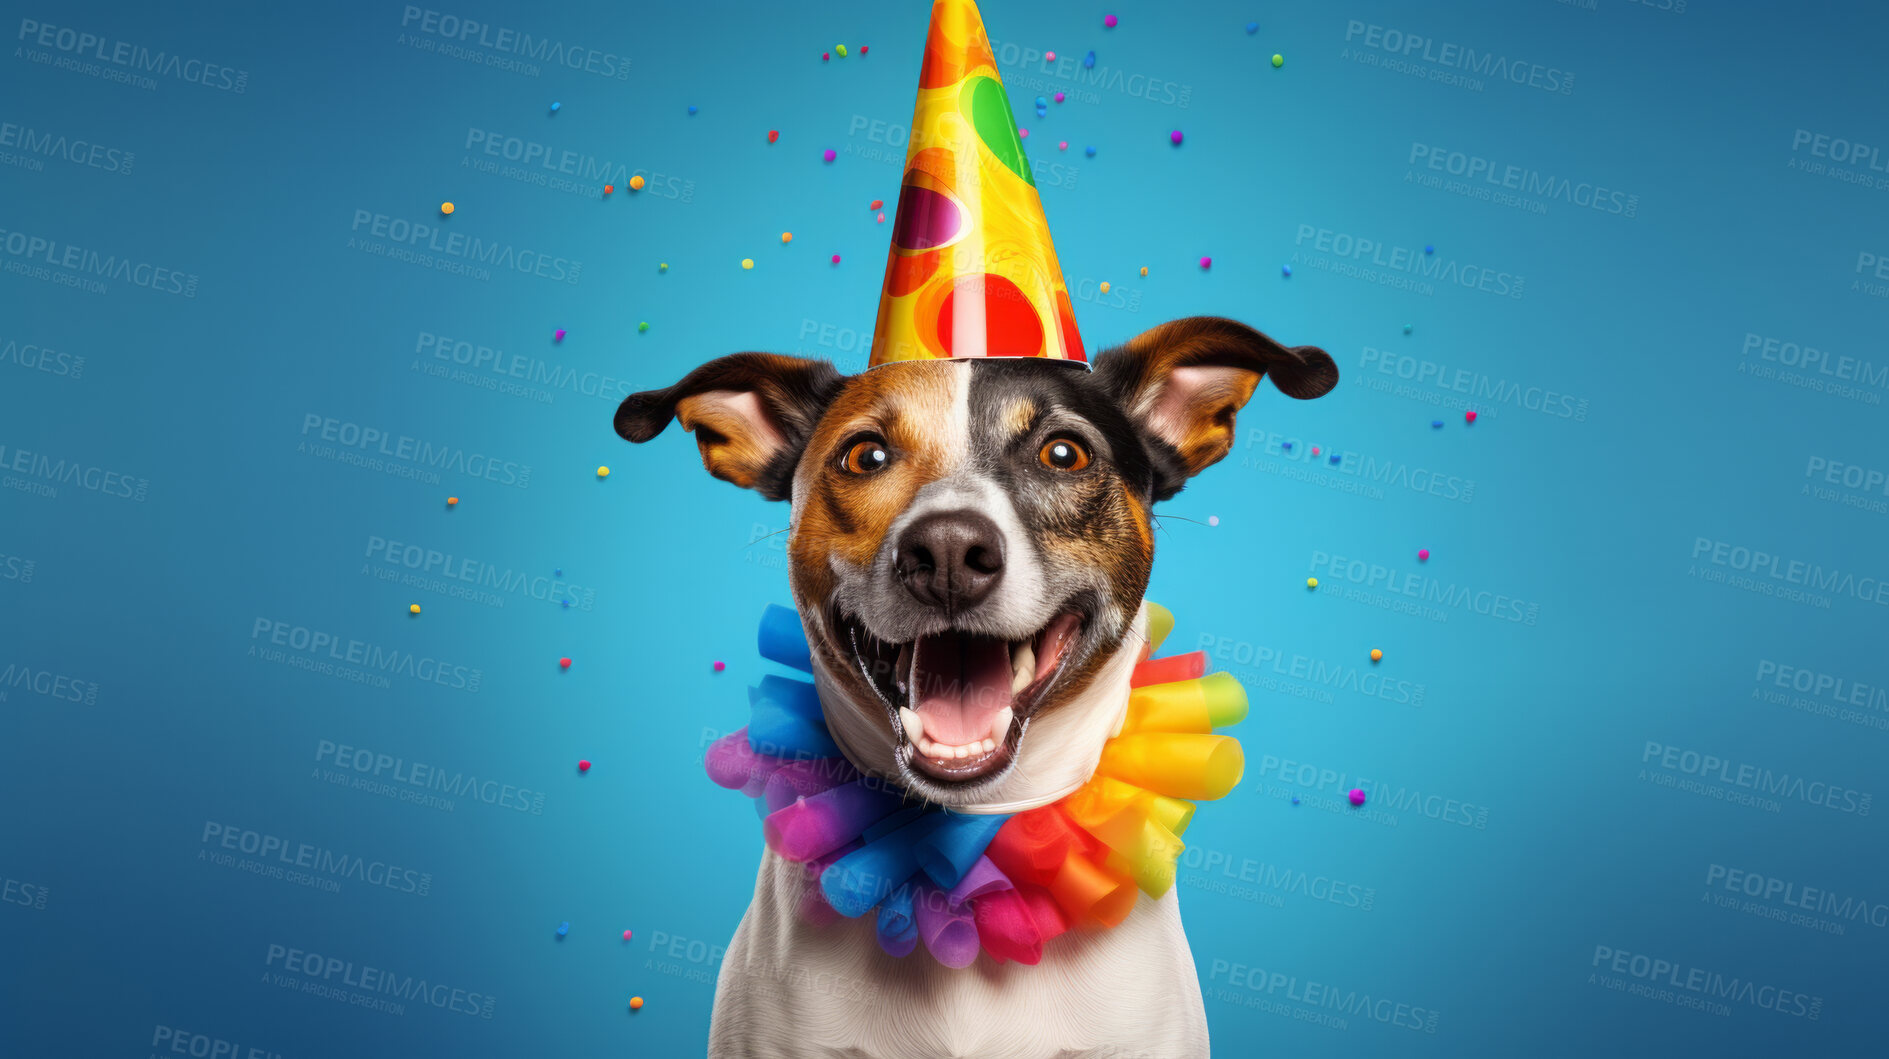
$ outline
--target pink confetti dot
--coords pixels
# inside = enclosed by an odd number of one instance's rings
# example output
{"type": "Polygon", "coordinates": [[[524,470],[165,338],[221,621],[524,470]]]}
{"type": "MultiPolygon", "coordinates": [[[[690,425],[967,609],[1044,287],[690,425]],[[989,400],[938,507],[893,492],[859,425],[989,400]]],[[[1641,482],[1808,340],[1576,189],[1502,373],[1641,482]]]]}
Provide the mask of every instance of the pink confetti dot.
{"type": "Polygon", "coordinates": [[[841,260],[841,256],[837,254],[832,255],[831,263],[835,265],[839,264],[841,260]]]}
{"type": "Polygon", "coordinates": [[[868,46],[861,45],[859,50],[862,57],[868,53],[868,46]]]}
{"type": "Polygon", "coordinates": [[[1465,423],[1473,423],[1476,421],[1478,413],[1472,410],[1472,411],[1465,411],[1465,423]]]}
{"type": "Polygon", "coordinates": [[[562,341],[566,334],[566,330],[561,328],[556,330],[554,336],[554,341],[562,341]]]}
{"type": "Polygon", "coordinates": [[[884,212],[880,212],[876,214],[876,222],[883,224],[885,220],[884,212]]]}
{"type": "Polygon", "coordinates": [[[726,667],[725,662],[717,660],[713,662],[712,667],[714,672],[720,672],[724,671],[726,667]]]}
{"type": "Polygon", "coordinates": [[[1311,454],[1315,457],[1319,455],[1321,450],[1319,446],[1313,446],[1311,450],[1311,454]]]}
{"type": "Polygon", "coordinates": [[[1348,797],[1349,801],[1354,807],[1363,805],[1366,800],[1366,793],[1360,788],[1354,788],[1349,792],[1348,797]]]}
{"type": "Polygon", "coordinates": [[[623,939],[626,943],[631,940],[633,934],[633,930],[626,929],[623,933],[623,939]]]}
{"type": "Polygon", "coordinates": [[[591,763],[588,759],[579,760],[578,767],[580,772],[586,772],[591,768],[591,763]]]}
{"type": "Polygon", "coordinates": [[[1044,57],[1046,62],[1056,62],[1056,53],[1053,51],[1047,51],[1044,57]]]}
{"type": "Polygon", "coordinates": [[[837,156],[837,152],[833,149],[829,148],[823,152],[823,159],[827,162],[831,162],[835,160],[837,156]]]}
{"type": "Polygon", "coordinates": [[[1029,129],[1019,127],[1019,137],[1026,138],[1029,136],[1029,129]]]}
{"type": "Polygon", "coordinates": [[[1427,561],[1430,556],[1430,552],[1428,548],[1418,550],[1418,555],[1419,561],[1427,561]]]}
{"type": "Polygon", "coordinates": [[[1183,142],[1183,131],[1176,129],[1171,132],[1170,137],[1171,143],[1178,145],[1183,142]]]}
{"type": "Polygon", "coordinates": [[[1066,151],[1068,147],[1068,141],[1059,141],[1059,150],[1066,151]]]}
{"type": "Polygon", "coordinates": [[[1058,103],[1063,103],[1065,100],[1065,93],[1060,91],[1054,94],[1054,101],[1058,103]]]}
{"type": "Polygon", "coordinates": [[[821,57],[823,62],[830,60],[830,54],[826,52],[823,52],[821,57]]]}
{"type": "Polygon", "coordinates": [[[559,659],[559,664],[562,669],[569,669],[573,661],[568,657],[564,657],[559,659]]]}
{"type": "Polygon", "coordinates": [[[1105,16],[1104,22],[1105,27],[1112,28],[1116,26],[1118,21],[1117,16],[1110,14],[1105,16]]]}
{"type": "Polygon", "coordinates": [[[1211,268],[1212,260],[1210,256],[1204,256],[1200,258],[1199,267],[1203,269],[1211,268]]]}
{"type": "Polygon", "coordinates": [[[1207,521],[1209,526],[1219,526],[1220,521],[1217,515],[1210,515],[1207,521]]]}

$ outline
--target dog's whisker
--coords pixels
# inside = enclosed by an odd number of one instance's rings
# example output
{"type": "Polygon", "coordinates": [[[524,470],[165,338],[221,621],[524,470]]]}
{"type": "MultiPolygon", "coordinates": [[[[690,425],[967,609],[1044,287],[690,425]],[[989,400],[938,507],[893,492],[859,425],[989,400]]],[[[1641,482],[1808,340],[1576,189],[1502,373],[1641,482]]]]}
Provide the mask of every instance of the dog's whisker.
{"type": "Polygon", "coordinates": [[[784,528],[753,539],[743,546],[743,550],[749,548],[770,538],[779,534],[788,532],[788,528],[784,528]]]}

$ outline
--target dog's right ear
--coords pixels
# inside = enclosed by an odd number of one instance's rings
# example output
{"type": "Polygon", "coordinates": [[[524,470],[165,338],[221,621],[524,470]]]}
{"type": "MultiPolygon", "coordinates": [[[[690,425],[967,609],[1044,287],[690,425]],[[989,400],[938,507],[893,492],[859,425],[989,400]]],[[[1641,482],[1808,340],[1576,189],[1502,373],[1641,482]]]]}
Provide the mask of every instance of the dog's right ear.
{"type": "Polygon", "coordinates": [[[749,488],[772,500],[788,499],[797,460],[826,408],[846,379],[828,362],[773,354],[738,353],[707,362],[668,388],[632,394],[623,400],[613,419],[617,434],[637,444],[658,436],[673,418],[695,434],[705,468],[715,477],[749,488]]]}

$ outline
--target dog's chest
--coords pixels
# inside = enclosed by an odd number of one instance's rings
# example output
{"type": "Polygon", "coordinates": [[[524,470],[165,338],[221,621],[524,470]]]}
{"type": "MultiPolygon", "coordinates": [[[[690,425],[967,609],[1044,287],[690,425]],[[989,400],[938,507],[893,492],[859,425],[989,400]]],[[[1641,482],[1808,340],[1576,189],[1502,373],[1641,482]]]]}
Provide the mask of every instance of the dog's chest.
{"type": "Polygon", "coordinates": [[[717,991],[709,1055],[892,1059],[976,1056],[986,1059],[1046,1059],[1081,1056],[1162,1059],[1195,1059],[1209,1052],[1196,970],[1180,921],[1175,893],[1155,901],[1144,896],[1127,920],[1114,929],[1072,932],[1050,942],[1040,965],[996,964],[983,955],[967,969],[944,968],[921,949],[902,959],[890,957],[877,945],[870,917],[813,926],[797,913],[804,877],[801,868],[765,852],[754,898],[723,960],[717,991]]]}

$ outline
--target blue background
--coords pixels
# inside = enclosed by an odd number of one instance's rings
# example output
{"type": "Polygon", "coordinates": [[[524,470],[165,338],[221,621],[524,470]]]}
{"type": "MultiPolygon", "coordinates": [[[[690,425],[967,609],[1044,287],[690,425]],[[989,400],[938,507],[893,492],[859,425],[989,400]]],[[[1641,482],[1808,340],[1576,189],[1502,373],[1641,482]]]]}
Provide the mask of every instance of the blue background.
{"type": "MultiPolygon", "coordinates": [[[[704,743],[742,722],[759,610],[786,595],[781,507],[707,478],[680,430],[633,450],[610,431],[615,401],[724,353],[757,348],[864,363],[888,235],[866,204],[896,200],[927,4],[454,5],[434,10],[596,53],[596,70],[498,67],[495,48],[452,43],[394,3],[315,5],[6,4],[1,89],[0,317],[0,1052],[139,1057],[194,1033],[275,1055],[700,1054],[718,956],[748,900],[761,845],[750,807],[701,776],[704,743]],[[382,1012],[305,993],[272,945],[427,979],[482,998],[382,1012]],[[220,839],[250,831],[399,867],[400,890],[345,877],[326,887],[244,871],[220,839]],[[555,278],[499,267],[472,277],[386,256],[373,215],[544,255],[555,278]],[[354,787],[329,744],[476,777],[487,793],[416,804],[354,787]],[[232,68],[210,88],[161,71],[127,85],[31,22],[232,68]],[[442,664],[365,683],[306,667],[326,655],[271,642],[299,628],[442,664]],[[347,425],[442,446],[455,464],[428,480],[340,460],[347,425]],[[388,541],[491,566],[513,589],[410,584],[388,541]],[[193,277],[151,286],[58,263],[68,245],[193,277]],[[498,173],[505,144],[590,158],[562,189],[541,165],[498,173]],[[525,375],[452,362],[461,340],[525,375]]],[[[1339,389],[1303,404],[1263,388],[1241,416],[1235,452],[1167,505],[1151,596],[1178,613],[1174,648],[1204,647],[1252,691],[1246,782],[1193,825],[1179,890],[1222,1055],[1860,1055],[1880,1052],[1889,859],[1871,797],[1885,785],[1884,611],[1884,490],[1824,481],[1832,463],[1883,471],[1889,292],[1863,255],[1889,256],[1889,161],[1817,140],[1887,144],[1875,4],[1788,15],[1754,3],[1477,3],[1409,12],[1387,3],[1110,7],[989,2],[983,9],[1091,350],[1190,313],[1226,314],[1336,357],[1339,389]],[[1735,998],[1703,1011],[1614,951],[1802,995],[1777,1011],[1735,998]],[[1857,902],[1848,917],[1725,888],[1732,869],[1857,902]],[[1739,548],[1842,573],[1808,602],[1739,548]],[[1445,45],[1493,55],[1566,93],[1435,62],[1445,45]],[[1869,362],[1835,393],[1814,364],[1787,379],[1798,346],[1869,362]],[[1841,679],[1855,702],[1775,686],[1785,666],[1841,679]],[[1313,981],[1406,1008],[1337,1011],[1306,995],[1313,981]],[[1505,202],[1472,163],[1537,174],[1505,202]],[[1429,279],[1385,267],[1429,245],[1429,279]]]]}

